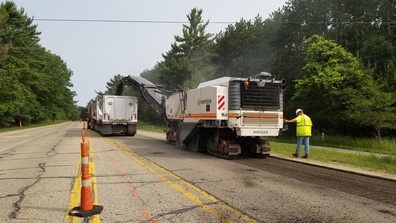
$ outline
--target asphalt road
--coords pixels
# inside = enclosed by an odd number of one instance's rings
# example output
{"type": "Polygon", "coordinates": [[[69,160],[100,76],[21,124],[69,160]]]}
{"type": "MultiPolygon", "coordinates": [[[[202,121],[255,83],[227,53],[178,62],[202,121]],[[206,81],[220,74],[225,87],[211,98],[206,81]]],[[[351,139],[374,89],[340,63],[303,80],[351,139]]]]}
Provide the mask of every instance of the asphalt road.
{"type": "Polygon", "coordinates": [[[89,129],[85,131],[90,151],[90,179],[94,203],[104,207],[102,213],[86,219],[68,216],[70,209],[80,204],[80,162],[81,124],[76,122],[56,125],[29,130],[21,130],[0,134],[0,222],[396,222],[396,182],[361,176],[272,158],[258,159],[243,157],[231,161],[221,159],[204,154],[178,149],[174,146],[166,143],[162,134],[139,131],[135,137],[121,136],[103,137],[89,129]]]}

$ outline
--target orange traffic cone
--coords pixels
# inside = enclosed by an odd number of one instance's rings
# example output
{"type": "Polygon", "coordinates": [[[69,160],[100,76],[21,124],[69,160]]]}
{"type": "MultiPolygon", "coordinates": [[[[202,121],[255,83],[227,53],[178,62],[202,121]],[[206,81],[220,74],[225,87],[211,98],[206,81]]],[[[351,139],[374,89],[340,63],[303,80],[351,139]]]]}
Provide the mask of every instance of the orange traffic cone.
{"type": "Polygon", "coordinates": [[[82,131],[82,142],[85,142],[85,133],[86,132],[82,131]]]}
{"type": "Polygon", "coordinates": [[[73,208],[69,213],[69,215],[73,216],[84,217],[88,217],[96,214],[100,214],[103,209],[103,206],[93,205],[93,202],[91,188],[89,172],[89,161],[88,148],[88,144],[85,140],[85,135],[83,131],[82,136],[83,141],[81,144],[81,158],[82,162],[81,169],[81,178],[82,182],[80,202],[80,206],[78,207],[73,208]]]}

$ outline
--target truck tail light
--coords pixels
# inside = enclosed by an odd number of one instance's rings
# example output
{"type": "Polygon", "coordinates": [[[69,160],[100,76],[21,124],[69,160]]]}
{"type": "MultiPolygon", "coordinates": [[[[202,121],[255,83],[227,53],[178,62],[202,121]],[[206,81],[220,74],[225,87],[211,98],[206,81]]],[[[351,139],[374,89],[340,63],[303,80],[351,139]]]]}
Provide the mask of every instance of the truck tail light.
{"type": "Polygon", "coordinates": [[[243,84],[245,88],[246,91],[249,85],[249,81],[244,81],[243,84]]]}
{"type": "Polygon", "coordinates": [[[104,113],[103,118],[103,120],[106,120],[107,117],[105,116],[107,116],[106,113],[104,113]]]}

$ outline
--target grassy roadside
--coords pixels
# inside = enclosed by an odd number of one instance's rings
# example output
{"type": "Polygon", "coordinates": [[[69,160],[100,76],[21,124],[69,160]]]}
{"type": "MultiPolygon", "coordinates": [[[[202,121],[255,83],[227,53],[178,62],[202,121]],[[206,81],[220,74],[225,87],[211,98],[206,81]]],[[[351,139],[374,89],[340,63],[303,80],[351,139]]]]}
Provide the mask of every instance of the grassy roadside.
{"type": "Polygon", "coordinates": [[[45,126],[66,122],[66,120],[59,120],[55,121],[51,120],[47,120],[39,123],[30,124],[26,125],[22,123],[22,128],[19,127],[19,124],[18,126],[8,127],[4,127],[0,128],[0,132],[14,131],[16,130],[32,128],[40,127],[45,126]]]}
{"type": "Polygon", "coordinates": [[[160,124],[152,124],[141,121],[138,121],[137,128],[138,130],[142,130],[156,132],[162,133],[167,129],[166,124],[158,125],[160,124]]]}
{"type": "MultiPolygon", "coordinates": [[[[335,136],[327,135],[324,137],[313,135],[310,139],[310,144],[312,145],[328,147],[332,147],[362,152],[368,152],[384,154],[392,155],[396,155],[396,139],[390,139],[384,138],[379,141],[373,138],[356,138],[348,136],[335,136]]],[[[296,144],[296,138],[297,137],[293,136],[282,135],[278,137],[270,137],[270,141],[289,143],[296,144]]]]}
{"type": "MultiPolygon", "coordinates": [[[[369,155],[357,152],[356,153],[337,151],[330,150],[317,147],[311,146],[310,156],[309,160],[317,161],[323,163],[338,165],[354,168],[382,173],[396,174],[396,155],[369,155]]],[[[295,151],[295,144],[289,144],[273,142],[270,142],[272,149],[271,154],[285,157],[292,158],[291,154],[295,151]]],[[[303,152],[303,146],[302,149],[303,152]]]]}

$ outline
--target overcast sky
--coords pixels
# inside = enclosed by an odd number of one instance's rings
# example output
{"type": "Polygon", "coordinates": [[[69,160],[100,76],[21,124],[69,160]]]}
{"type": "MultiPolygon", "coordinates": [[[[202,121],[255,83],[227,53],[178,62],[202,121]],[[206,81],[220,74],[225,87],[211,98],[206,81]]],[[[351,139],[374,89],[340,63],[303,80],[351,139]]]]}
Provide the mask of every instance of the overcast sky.
{"type": "Polygon", "coordinates": [[[48,50],[62,58],[73,73],[71,80],[74,86],[72,90],[77,93],[76,100],[78,105],[85,107],[88,101],[96,96],[94,91],[105,91],[106,84],[115,74],[138,76],[143,70],[153,68],[156,63],[163,60],[162,55],[169,51],[175,35],[181,35],[182,24],[173,22],[184,22],[188,21],[186,16],[194,7],[203,10],[202,20],[212,22],[208,25],[207,32],[215,34],[225,30],[228,25],[220,22],[229,22],[233,24],[241,19],[252,20],[258,15],[266,19],[271,13],[284,5],[287,0],[139,0],[114,0],[110,1],[100,0],[13,0],[19,9],[23,8],[29,17],[34,17],[40,33],[40,44],[48,50]],[[128,22],[91,22],[81,21],[75,22],[53,21],[42,21],[46,19],[97,20],[130,21],[128,22]],[[162,21],[166,23],[146,22],[130,22],[133,21],[162,21]]]}

